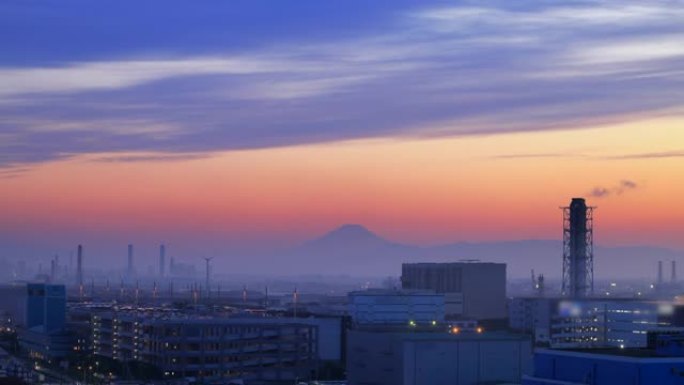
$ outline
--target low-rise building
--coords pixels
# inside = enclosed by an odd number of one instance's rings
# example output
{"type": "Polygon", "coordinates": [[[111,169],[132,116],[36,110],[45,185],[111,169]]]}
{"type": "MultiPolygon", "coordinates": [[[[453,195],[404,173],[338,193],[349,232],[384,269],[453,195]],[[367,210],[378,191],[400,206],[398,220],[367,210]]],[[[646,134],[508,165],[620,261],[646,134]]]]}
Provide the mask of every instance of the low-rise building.
{"type": "Polygon", "coordinates": [[[513,330],[534,335],[536,344],[554,348],[594,348],[603,347],[642,348],[647,346],[647,334],[651,331],[678,331],[684,324],[684,307],[666,302],[625,299],[608,300],[597,298],[590,298],[575,300],[560,298],[514,298],[509,303],[509,325],[513,330]]]}
{"type": "Polygon", "coordinates": [[[522,385],[616,385],[635,384],[672,385],[684,383],[684,356],[671,357],[665,356],[655,349],[614,349],[562,350],[539,349],[535,352],[534,367],[534,374],[523,378],[522,385]]]}
{"type": "Polygon", "coordinates": [[[349,293],[349,314],[354,325],[390,325],[395,324],[406,325],[411,322],[419,324],[429,324],[437,322],[442,323],[445,318],[445,310],[444,295],[428,291],[391,290],[372,289],[363,291],[357,291],[349,293]]]}
{"type": "Polygon", "coordinates": [[[142,315],[129,312],[98,314],[93,317],[93,350],[95,354],[111,358],[121,362],[135,361],[155,366],[168,378],[198,378],[210,380],[241,379],[247,384],[274,383],[291,383],[297,379],[314,379],[320,363],[324,361],[333,361],[341,359],[341,325],[339,319],[240,317],[201,317],[182,314],[158,316],[148,314],[142,315]]]}
{"type": "Polygon", "coordinates": [[[372,330],[353,330],[349,332],[347,364],[348,385],[471,385],[487,383],[519,383],[523,375],[532,373],[532,349],[530,337],[498,332],[469,333],[461,332],[454,333],[442,332],[400,331],[385,328],[372,330]]]}

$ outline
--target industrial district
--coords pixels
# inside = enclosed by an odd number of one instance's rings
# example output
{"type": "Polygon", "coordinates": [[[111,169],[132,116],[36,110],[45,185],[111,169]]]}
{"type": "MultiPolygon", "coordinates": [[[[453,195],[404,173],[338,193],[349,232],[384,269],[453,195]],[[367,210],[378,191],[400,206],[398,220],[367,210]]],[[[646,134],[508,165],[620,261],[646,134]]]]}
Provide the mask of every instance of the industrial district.
{"type": "Polygon", "coordinates": [[[655,268],[654,280],[646,287],[628,287],[616,282],[598,286],[594,276],[594,210],[583,198],[574,198],[562,211],[563,246],[556,256],[563,279],[557,284],[533,272],[525,287],[512,286],[507,276],[507,264],[455,257],[451,263],[403,263],[399,280],[350,288],[345,291],[294,284],[236,288],[214,277],[211,258],[202,259],[203,272],[167,257],[167,246],[159,246],[158,270],[142,274],[136,272],[134,246],[129,244],[122,277],[94,277],[85,267],[88,256],[86,246],[75,245],[75,264],[53,258],[48,271],[26,271],[0,288],[0,380],[5,384],[137,384],[314,385],[474,385],[478,384],[567,385],[684,384],[684,303],[677,298],[682,291],[675,261],[660,261],[655,268]]]}

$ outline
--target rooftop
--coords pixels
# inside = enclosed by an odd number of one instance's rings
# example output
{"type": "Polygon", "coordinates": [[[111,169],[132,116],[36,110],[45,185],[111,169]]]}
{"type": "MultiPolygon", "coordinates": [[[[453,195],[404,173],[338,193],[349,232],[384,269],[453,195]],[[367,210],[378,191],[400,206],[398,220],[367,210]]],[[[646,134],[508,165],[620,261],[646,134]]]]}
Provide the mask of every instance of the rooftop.
{"type": "Polygon", "coordinates": [[[530,336],[500,331],[485,331],[481,333],[464,331],[457,333],[450,333],[446,331],[423,331],[425,330],[414,331],[406,329],[399,331],[395,329],[372,328],[354,329],[353,333],[366,333],[391,335],[398,338],[400,337],[405,340],[416,341],[439,341],[490,340],[501,340],[520,341],[529,340],[530,336]]]}
{"type": "Polygon", "coordinates": [[[594,356],[600,356],[609,359],[625,359],[644,360],[642,359],[671,361],[674,360],[684,362],[684,357],[665,356],[657,354],[654,349],[640,348],[628,348],[624,349],[616,348],[599,348],[595,349],[569,349],[565,350],[545,349],[537,349],[537,353],[579,357],[594,356]]]}

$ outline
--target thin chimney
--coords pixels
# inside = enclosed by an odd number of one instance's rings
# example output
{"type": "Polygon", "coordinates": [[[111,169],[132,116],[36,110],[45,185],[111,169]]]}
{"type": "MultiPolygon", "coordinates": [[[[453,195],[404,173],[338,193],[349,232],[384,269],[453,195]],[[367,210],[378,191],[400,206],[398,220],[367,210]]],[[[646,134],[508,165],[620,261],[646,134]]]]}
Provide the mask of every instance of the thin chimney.
{"type": "Polygon", "coordinates": [[[82,267],[83,259],[83,249],[82,245],[79,244],[77,248],[77,262],[76,281],[76,285],[81,286],[83,282],[83,265],[82,267]]]}
{"type": "Polygon", "coordinates": [[[658,261],[658,279],[657,281],[659,285],[662,285],[664,280],[663,277],[663,261],[658,261]]]}

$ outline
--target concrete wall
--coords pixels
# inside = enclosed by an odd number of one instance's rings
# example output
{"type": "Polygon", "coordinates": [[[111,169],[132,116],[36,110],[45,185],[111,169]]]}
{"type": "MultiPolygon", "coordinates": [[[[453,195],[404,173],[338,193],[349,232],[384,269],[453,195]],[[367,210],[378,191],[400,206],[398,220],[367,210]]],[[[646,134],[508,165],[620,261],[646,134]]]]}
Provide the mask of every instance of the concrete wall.
{"type": "Polygon", "coordinates": [[[524,374],[531,374],[532,358],[531,345],[529,341],[509,341],[483,340],[481,341],[440,342],[424,341],[412,341],[404,343],[404,380],[401,385],[474,385],[486,382],[505,382],[518,383],[524,374]]]}
{"type": "Polygon", "coordinates": [[[347,379],[349,385],[401,385],[403,374],[403,356],[401,352],[401,341],[393,337],[392,333],[373,333],[350,331],[348,335],[347,350],[347,379]]]}
{"type": "Polygon", "coordinates": [[[521,338],[486,336],[459,336],[436,333],[401,333],[362,331],[349,331],[347,365],[348,385],[474,385],[489,381],[519,383],[523,375],[532,373],[532,349],[530,340],[521,338]]]}
{"type": "Polygon", "coordinates": [[[317,326],[318,327],[317,350],[319,359],[325,361],[340,361],[342,358],[342,318],[307,318],[305,319],[297,319],[296,322],[317,326]]]}
{"type": "Polygon", "coordinates": [[[462,314],[446,314],[461,316],[465,318],[480,319],[501,319],[507,317],[506,276],[506,265],[498,263],[411,263],[402,265],[402,289],[434,290],[438,293],[461,293],[463,297],[463,309],[462,314]]]}
{"type": "Polygon", "coordinates": [[[464,265],[464,273],[462,279],[464,302],[464,316],[477,319],[498,319],[507,317],[506,274],[506,264],[482,263],[469,263],[464,265]]]}

